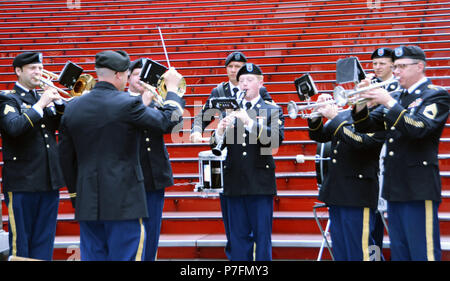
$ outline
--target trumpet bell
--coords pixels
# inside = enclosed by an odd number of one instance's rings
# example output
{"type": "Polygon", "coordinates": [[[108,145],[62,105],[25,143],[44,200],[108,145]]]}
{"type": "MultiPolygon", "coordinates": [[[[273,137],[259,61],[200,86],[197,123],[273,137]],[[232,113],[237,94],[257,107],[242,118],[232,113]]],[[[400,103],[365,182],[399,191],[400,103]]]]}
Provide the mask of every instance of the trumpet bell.
{"type": "Polygon", "coordinates": [[[93,76],[89,74],[81,74],[79,78],[75,83],[70,93],[72,97],[80,96],[87,91],[90,91],[95,85],[95,80],[93,76]]]}
{"type": "Polygon", "coordinates": [[[347,92],[342,86],[338,86],[334,88],[333,93],[333,97],[339,107],[341,107],[345,106],[348,102],[347,92]]]}
{"type": "Polygon", "coordinates": [[[287,108],[288,114],[291,119],[296,119],[298,115],[298,107],[296,103],[297,102],[291,101],[288,104],[287,108]]]}

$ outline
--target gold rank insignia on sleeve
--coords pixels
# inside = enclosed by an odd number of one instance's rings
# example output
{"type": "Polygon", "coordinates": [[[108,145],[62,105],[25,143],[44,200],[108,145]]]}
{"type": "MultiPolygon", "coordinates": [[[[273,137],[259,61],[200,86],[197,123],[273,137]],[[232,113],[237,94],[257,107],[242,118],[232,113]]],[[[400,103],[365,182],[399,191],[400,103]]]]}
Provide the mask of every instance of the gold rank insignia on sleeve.
{"type": "Polygon", "coordinates": [[[432,120],[436,117],[437,113],[437,107],[435,103],[432,104],[427,106],[426,106],[423,112],[423,115],[432,120]]]}
{"type": "Polygon", "coordinates": [[[404,117],[405,124],[406,123],[412,126],[419,128],[424,128],[425,126],[423,122],[422,121],[418,121],[414,120],[406,115],[404,117]]]}
{"type": "Polygon", "coordinates": [[[345,126],[343,129],[344,134],[356,141],[362,143],[363,141],[361,136],[357,135],[347,128],[345,126]]]}
{"type": "Polygon", "coordinates": [[[14,113],[15,111],[14,107],[10,106],[11,105],[6,104],[4,108],[4,112],[3,110],[4,115],[6,115],[11,112],[14,113]]]}

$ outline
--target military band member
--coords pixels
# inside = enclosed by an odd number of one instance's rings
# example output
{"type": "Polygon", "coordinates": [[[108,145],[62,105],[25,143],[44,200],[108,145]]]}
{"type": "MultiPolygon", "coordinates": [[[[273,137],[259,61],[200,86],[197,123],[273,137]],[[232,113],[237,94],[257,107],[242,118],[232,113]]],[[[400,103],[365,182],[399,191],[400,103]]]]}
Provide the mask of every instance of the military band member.
{"type": "MultiPolygon", "coordinates": [[[[225,63],[226,70],[229,81],[220,83],[212,90],[207,102],[204,105],[201,112],[195,116],[192,126],[190,140],[195,143],[202,143],[202,134],[206,127],[213,121],[213,117],[216,112],[208,107],[210,99],[216,97],[235,97],[239,99],[242,95],[242,91],[239,87],[239,83],[236,76],[241,67],[248,61],[243,52],[235,51],[227,56],[225,63]]],[[[272,99],[264,86],[260,90],[261,97],[265,100],[272,101],[272,99]]]]}
{"type": "MultiPolygon", "coordinates": [[[[389,92],[394,92],[400,90],[400,84],[393,74],[393,50],[389,48],[382,48],[375,49],[371,56],[373,69],[375,75],[372,79],[371,83],[378,83],[386,81],[390,81],[392,82],[382,87],[389,92]]],[[[378,209],[375,216],[375,224],[373,232],[373,236],[376,244],[380,250],[383,248],[384,226],[383,214],[386,210],[387,201],[380,197],[378,203],[378,209]]],[[[380,187],[380,194],[381,196],[384,170],[383,162],[384,162],[386,148],[384,144],[380,153],[380,175],[379,179],[380,187]]]]}
{"type": "Polygon", "coordinates": [[[59,198],[59,189],[65,185],[59,163],[55,132],[59,125],[60,119],[65,107],[56,91],[52,88],[46,88],[42,95],[38,95],[35,88],[39,86],[43,67],[42,54],[35,52],[26,52],[16,56],[13,62],[14,71],[18,79],[12,91],[8,94],[1,94],[0,113],[0,128],[3,146],[2,150],[4,163],[2,171],[2,184],[5,197],[5,202],[8,208],[10,255],[39,259],[51,260],[53,256],[53,249],[56,227],[59,198]]]}
{"type": "Polygon", "coordinates": [[[245,109],[235,111],[220,121],[217,129],[211,139],[211,146],[215,147],[223,140],[222,148],[226,147],[228,152],[224,164],[224,186],[223,197],[226,198],[227,206],[226,212],[228,219],[229,233],[227,238],[231,244],[229,255],[231,261],[253,260],[253,247],[255,243],[255,260],[272,260],[271,239],[273,211],[273,197],[276,193],[275,165],[271,150],[278,148],[284,138],[284,120],[281,108],[272,102],[264,101],[260,95],[260,89],[263,85],[263,76],[260,68],[252,63],[246,63],[237,74],[240,89],[247,92],[242,104],[245,109]]]}
{"type": "MultiPolygon", "coordinates": [[[[321,143],[331,142],[330,153],[330,161],[327,172],[319,192],[319,200],[327,204],[329,208],[330,230],[334,258],[339,261],[369,261],[372,253],[371,246],[375,244],[372,234],[375,223],[375,218],[379,194],[378,170],[380,149],[384,140],[384,133],[370,134],[355,133],[352,123],[351,112],[347,111],[338,112],[336,104],[329,104],[316,110],[329,121],[324,124],[323,117],[308,119],[309,135],[311,139],[321,143]]],[[[317,102],[324,102],[332,99],[330,95],[324,94],[319,96],[317,102]]]]}
{"type": "Polygon", "coordinates": [[[140,132],[144,129],[157,132],[166,131],[171,124],[173,113],[180,118],[185,102],[176,93],[178,83],[182,77],[175,69],[171,68],[166,73],[167,97],[162,110],[155,110],[144,105],[141,98],[132,96],[124,91],[128,78],[130,61],[127,53],[123,51],[104,51],[96,55],[95,64],[98,81],[90,92],[73,100],[67,107],[60,128],[61,139],[59,148],[64,176],[75,207],[75,218],[80,223],[80,247],[82,260],[142,260],[145,253],[145,228],[142,220],[148,217],[148,213],[144,183],[144,175],[140,161],[139,150],[140,132]]]}
{"type": "MultiPolygon", "coordinates": [[[[195,117],[192,126],[190,140],[195,143],[202,143],[202,134],[206,127],[213,121],[213,117],[217,112],[217,110],[208,108],[210,98],[225,97],[235,97],[238,99],[242,99],[242,91],[239,86],[239,83],[236,76],[238,72],[247,61],[246,57],[242,52],[236,51],[228,55],[225,60],[225,65],[227,76],[229,80],[228,82],[223,82],[217,85],[212,91],[207,101],[204,105],[201,112],[198,113],[195,117]]],[[[227,221],[227,211],[226,213],[227,206],[226,199],[220,194],[220,200],[222,215],[226,236],[229,238],[229,229],[227,221]]],[[[272,101],[272,100],[267,90],[264,86],[260,88],[260,94],[264,100],[272,101]]],[[[227,244],[225,250],[227,257],[229,257],[229,255],[231,244],[229,243],[230,239],[227,239],[227,244]]],[[[225,112],[221,112],[222,117],[225,117],[225,112]]]]}
{"type": "Polygon", "coordinates": [[[440,239],[438,215],[438,207],[441,200],[441,184],[438,161],[438,147],[440,138],[448,116],[450,98],[448,92],[441,87],[433,85],[425,75],[426,61],[425,53],[417,46],[400,46],[394,50],[394,74],[398,79],[403,91],[391,96],[384,88],[368,91],[360,96],[371,100],[383,106],[369,113],[366,107],[356,106],[353,113],[356,129],[363,132],[386,130],[386,157],[384,161],[385,171],[384,175],[382,196],[388,201],[389,235],[392,260],[440,260],[441,256],[440,239]]]}
{"type": "MultiPolygon", "coordinates": [[[[178,118],[174,118],[170,125],[165,128],[165,131],[159,131],[144,129],[142,132],[140,144],[140,160],[143,172],[146,191],[147,205],[149,217],[144,219],[144,223],[147,237],[146,247],[144,260],[153,262],[156,258],[161,226],[164,201],[165,188],[174,185],[172,170],[167,150],[164,141],[164,134],[171,133],[172,129],[182,120],[178,118]]],[[[140,83],[140,73],[143,66],[142,59],[139,59],[132,62],[130,66],[129,86],[128,91],[133,95],[141,96],[145,105],[149,106],[154,110],[158,110],[152,100],[147,98],[149,96],[146,89],[140,83]]]]}
{"type": "Polygon", "coordinates": [[[399,81],[394,77],[393,72],[393,60],[392,56],[393,52],[391,48],[378,48],[373,52],[371,56],[372,64],[375,76],[373,77],[372,82],[377,83],[391,80],[392,82],[382,87],[389,92],[396,91],[400,89],[399,81]]]}

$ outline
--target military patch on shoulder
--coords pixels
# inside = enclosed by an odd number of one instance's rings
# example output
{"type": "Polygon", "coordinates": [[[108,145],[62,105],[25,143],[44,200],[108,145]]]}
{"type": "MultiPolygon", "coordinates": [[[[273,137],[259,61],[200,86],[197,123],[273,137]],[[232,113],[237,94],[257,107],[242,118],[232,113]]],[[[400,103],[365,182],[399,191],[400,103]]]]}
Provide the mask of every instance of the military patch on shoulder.
{"type": "Polygon", "coordinates": [[[434,120],[437,114],[437,106],[434,102],[433,104],[426,106],[423,111],[423,115],[430,119],[434,120]]]}
{"type": "Polygon", "coordinates": [[[6,104],[4,108],[4,112],[3,110],[4,115],[6,115],[11,112],[14,113],[15,111],[14,107],[10,106],[11,105],[6,104]]]}

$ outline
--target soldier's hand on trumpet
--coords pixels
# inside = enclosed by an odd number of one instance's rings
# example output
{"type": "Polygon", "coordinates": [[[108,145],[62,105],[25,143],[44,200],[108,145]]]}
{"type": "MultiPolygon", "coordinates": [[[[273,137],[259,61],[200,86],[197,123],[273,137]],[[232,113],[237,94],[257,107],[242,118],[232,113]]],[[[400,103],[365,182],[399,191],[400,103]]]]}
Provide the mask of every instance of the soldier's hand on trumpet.
{"type": "MultiPolygon", "coordinates": [[[[332,119],[337,116],[338,112],[339,112],[338,107],[335,103],[329,103],[317,107],[313,110],[319,113],[324,117],[328,119],[332,119]]],[[[322,94],[317,98],[317,103],[324,103],[328,101],[332,101],[333,99],[332,95],[326,94],[322,94]]]]}

